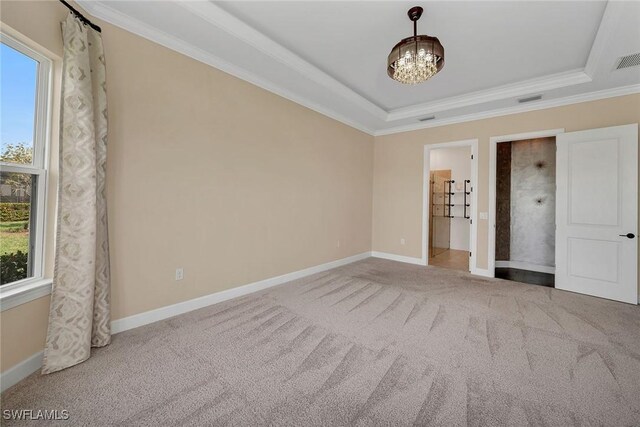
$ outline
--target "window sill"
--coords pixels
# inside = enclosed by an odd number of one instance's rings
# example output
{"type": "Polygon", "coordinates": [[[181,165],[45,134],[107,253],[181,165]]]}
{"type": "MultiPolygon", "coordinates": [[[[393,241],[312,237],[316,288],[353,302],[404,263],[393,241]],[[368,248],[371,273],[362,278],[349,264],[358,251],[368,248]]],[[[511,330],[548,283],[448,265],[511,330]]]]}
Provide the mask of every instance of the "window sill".
{"type": "Polygon", "coordinates": [[[49,279],[35,279],[25,283],[17,287],[5,290],[0,288],[0,312],[2,312],[9,309],[26,303],[50,294],[52,286],[52,279],[48,278],[49,279]]]}

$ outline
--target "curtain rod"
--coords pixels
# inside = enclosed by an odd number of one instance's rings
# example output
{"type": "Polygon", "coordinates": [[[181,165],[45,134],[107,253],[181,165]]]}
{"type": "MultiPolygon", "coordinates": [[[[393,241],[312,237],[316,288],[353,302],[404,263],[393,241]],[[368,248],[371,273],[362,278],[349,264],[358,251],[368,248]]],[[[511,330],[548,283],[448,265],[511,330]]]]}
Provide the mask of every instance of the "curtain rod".
{"type": "Polygon", "coordinates": [[[101,28],[95,24],[93,23],[88,19],[81,13],[64,0],[59,0],[62,4],[66,6],[77,18],[85,24],[90,26],[90,27],[96,31],[101,33],[101,28]]]}

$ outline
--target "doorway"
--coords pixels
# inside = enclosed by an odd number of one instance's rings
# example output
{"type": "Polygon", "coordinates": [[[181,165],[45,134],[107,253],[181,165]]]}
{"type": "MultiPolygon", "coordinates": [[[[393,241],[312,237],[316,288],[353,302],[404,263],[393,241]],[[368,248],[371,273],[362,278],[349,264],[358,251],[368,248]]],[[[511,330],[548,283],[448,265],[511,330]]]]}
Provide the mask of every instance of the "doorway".
{"type": "Polygon", "coordinates": [[[471,195],[472,151],[471,146],[457,146],[453,147],[434,148],[429,151],[429,214],[428,265],[463,271],[470,271],[471,236],[471,211],[473,207],[471,201],[471,195]]]}
{"type": "Polygon", "coordinates": [[[450,228],[450,218],[448,214],[448,185],[451,181],[451,169],[447,170],[432,170],[430,177],[430,196],[431,200],[430,209],[430,222],[429,226],[430,230],[429,237],[429,252],[432,259],[437,258],[446,252],[450,249],[450,239],[451,235],[450,228]]]}
{"type": "Polygon", "coordinates": [[[555,287],[555,281],[556,165],[556,137],[546,137],[499,142],[496,147],[495,182],[496,187],[495,206],[495,277],[525,283],[550,287],[555,287]]]}
{"type": "MultiPolygon", "coordinates": [[[[634,304],[638,304],[638,246],[636,237],[638,232],[638,124],[633,124],[564,133],[564,129],[560,129],[490,138],[489,217],[489,275],[495,276],[500,264],[496,257],[505,247],[498,247],[498,191],[505,191],[497,186],[498,152],[501,143],[551,137],[555,137],[556,150],[555,159],[555,179],[554,274],[555,288],[634,304]]],[[[535,205],[530,206],[527,212],[534,215],[542,200],[534,196],[535,205]]],[[[511,268],[524,267],[517,264],[518,260],[509,259],[511,268]]],[[[524,265],[530,270],[532,265],[524,265]]]]}

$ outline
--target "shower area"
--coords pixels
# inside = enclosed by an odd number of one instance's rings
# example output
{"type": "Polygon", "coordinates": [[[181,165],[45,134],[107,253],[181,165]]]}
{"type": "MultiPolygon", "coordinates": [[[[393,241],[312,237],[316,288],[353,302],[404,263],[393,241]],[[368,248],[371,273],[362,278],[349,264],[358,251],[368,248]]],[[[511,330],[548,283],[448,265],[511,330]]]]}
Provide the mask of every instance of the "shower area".
{"type": "Polygon", "coordinates": [[[471,150],[469,146],[460,148],[445,148],[431,150],[430,157],[429,201],[429,265],[455,269],[469,272],[469,260],[471,205],[471,183],[470,179],[471,165],[471,150]]]}

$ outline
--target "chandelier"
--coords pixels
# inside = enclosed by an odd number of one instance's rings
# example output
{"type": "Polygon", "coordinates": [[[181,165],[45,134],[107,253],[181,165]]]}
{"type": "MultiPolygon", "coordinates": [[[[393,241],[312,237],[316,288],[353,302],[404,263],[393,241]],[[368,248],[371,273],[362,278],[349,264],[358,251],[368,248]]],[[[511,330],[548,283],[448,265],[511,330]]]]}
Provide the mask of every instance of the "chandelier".
{"type": "Polygon", "coordinates": [[[393,79],[401,83],[408,84],[416,84],[424,82],[433,76],[441,70],[444,64],[444,49],[438,38],[425,35],[417,35],[417,22],[420,18],[423,12],[423,8],[417,6],[412,8],[408,11],[408,15],[414,26],[414,36],[403,39],[394,46],[388,57],[388,62],[387,73],[393,79]]]}

